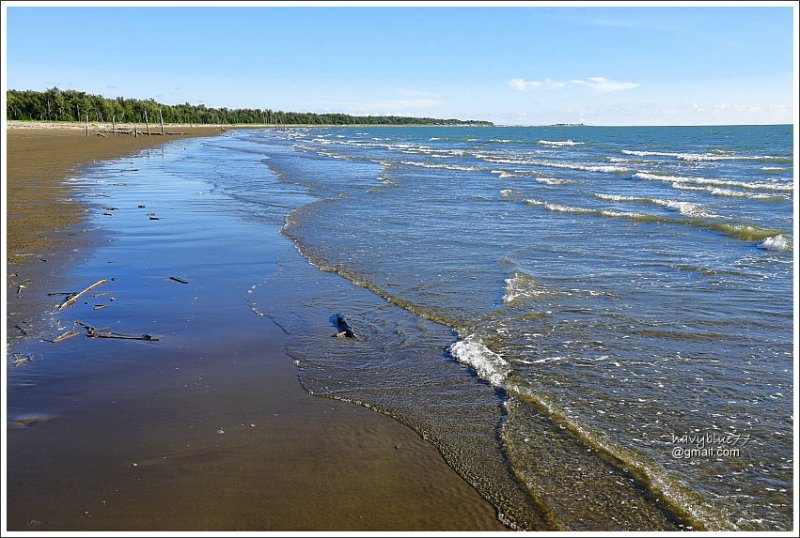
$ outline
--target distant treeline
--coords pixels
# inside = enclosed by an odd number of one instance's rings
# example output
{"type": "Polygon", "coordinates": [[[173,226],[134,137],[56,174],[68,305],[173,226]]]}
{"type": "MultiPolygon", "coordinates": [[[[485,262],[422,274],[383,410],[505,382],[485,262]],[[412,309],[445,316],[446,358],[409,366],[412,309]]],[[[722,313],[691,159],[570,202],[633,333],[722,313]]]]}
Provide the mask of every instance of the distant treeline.
{"type": "Polygon", "coordinates": [[[345,114],[322,114],[276,111],[269,109],[243,109],[209,108],[204,105],[167,105],[159,103],[152,99],[142,100],[119,97],[112,99],[73,90],[62,90],[51,88],[43,92],[7,90],[7,119],[12,120],[66,121],[86,121],[87,115],[90,121],[108,123],[115,121],[121,123],[145,122],[145,112],[150,123],[159,123],[161,113],[164,123],[231,124],[310,124],[325,125],[364,124],[405,125],[414,124],[443,125],[494,125],[487,121],[474,121],[396,116],[356,116],[345,114]]]}

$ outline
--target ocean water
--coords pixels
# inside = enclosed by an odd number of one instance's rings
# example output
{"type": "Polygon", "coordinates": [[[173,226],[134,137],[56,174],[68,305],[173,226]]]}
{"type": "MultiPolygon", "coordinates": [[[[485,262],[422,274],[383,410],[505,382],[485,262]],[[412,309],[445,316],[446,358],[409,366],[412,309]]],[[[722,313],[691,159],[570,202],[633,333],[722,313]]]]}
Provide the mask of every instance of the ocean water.
{"type": "Polygon", "coordinates": [[[361,403],[397,418],[437,446],[447,462],[497,508],[500,520],[512,527],[591,530],[628,529],[788,530],[792,521],[793,308],[792,303],[794,170],[791,127],[595,128],[302,128],[237,131],[189,148],[174,172],[205,178],[229,198],[231,211],[280,227],[302,256],[288,257],[279,269],[254,281],[245,298],[253,313],[279,325],[289,336],[289,349],[305,387],[316,395],[361,403]],[[334,338],[336,312],[345,314],[358,339],[334,338]],[[295,289],[292,302],[274,302],[272,289],[295,289]]]}

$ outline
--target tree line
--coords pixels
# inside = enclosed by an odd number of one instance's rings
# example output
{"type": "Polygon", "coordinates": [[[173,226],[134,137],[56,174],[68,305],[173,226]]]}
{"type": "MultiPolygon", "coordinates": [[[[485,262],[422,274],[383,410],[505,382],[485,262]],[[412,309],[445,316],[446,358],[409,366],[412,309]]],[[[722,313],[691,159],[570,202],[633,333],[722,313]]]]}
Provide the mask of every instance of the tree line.
{"type": "Polygon", "coordinates": [[[177,105],[166,105],[151,99],[144,100],[119,97],[113,99],[74,90],[61,90],[54,87],[42,92],[30,90],[7,90],[7,119],[12,120],[28,120],[74,122],[90,121],[95,122],[142,123],[146,119],[154,124],[163,116],[164,123],[229,124],[268,124],[291,125],[302,124],[323,125],[370,124],[399,125],[419,124],[434,125],[494,125],[487,121],[467,121],[455,119],[441,119],[421,117],[389,116],[357,116],[336,113],[324,114],[276,111],[269,109],[245,109],[211,108],[204,105],[192,105],[188,103],[177,105]]]}

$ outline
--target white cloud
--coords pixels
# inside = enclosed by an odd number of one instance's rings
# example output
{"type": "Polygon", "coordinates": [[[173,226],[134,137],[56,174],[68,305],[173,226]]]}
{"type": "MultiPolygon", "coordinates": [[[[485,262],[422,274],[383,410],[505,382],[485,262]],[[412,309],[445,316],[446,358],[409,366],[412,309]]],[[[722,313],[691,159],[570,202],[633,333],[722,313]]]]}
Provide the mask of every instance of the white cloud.
{"type": "MultiPolygon", "coordinates": [[[[574,85],[586,87],[597,93],[604,93],[632,89],[638,87],[640,83],[615,81],[602,77],[589,77],[585,79],[570,80],[569,82],[574,85]]],[[[523,92],[540,89],[561,89],[565,87],[567,83],[546,78],[542,81],[536,80],[527,80],[520,78],[514,78],[508,81],[508,85],[514,89],[523,92]]]]}
{"type": "Polygon", "coordinates": [[[524,92],[539,88],[554,89],[561,89],[566,85],[564,82],[554,81],[546,77],[544,81],[539,81],[533,80],[529,81],[519,78],[514,78],[508,81],[508,85],[514,89],[524,92]]]}
{"type": "Polygon", "coordinates": [[[508,81],[509,86],[519,91],[525,92],[530,90],[535,89],[541,86],[541,82],[537,81],[526,81],[520,78],[514,78],[508,81]]]}
{"type": "Polygon", "coordinates": [[[572,80],[571,82],[576,85],[586,86],[599,93],[604,93],[632,89],[641,85],[639,83],[615,81],[602,77],[589,77],[585,80],[572,80]]]}

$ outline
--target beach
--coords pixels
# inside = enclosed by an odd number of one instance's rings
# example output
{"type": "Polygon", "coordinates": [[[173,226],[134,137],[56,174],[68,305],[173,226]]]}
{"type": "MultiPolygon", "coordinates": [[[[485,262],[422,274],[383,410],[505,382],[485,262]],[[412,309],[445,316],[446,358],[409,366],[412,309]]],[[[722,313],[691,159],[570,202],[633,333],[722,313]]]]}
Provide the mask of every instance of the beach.
{"type": "Polygon", "coordinates": [[[9,268],[8,462],[9,520],[13,529],[74,530],[499,530],[504,527],[525,530],[781,530],[791,522],[791,405],[793,224],[793,162],[790,126],[686,127],[302,127],[232,128],[125,152],[66,174],[62,190],[41,200],[69,199],[80,220],[62,227],[49,248],[33,249],[9,268]],[[340,315],[346,317],[353,337],[342,331],[340,315]]]}
{"type": "MultiPolygon", "coordinates": [[[[221,133],[220,127],[169,126],[170,136],[98,135],[94,125],[86,137],[82,126],[70,129],[51,127],[8,129],[8,246],[7,325],[11,355],[7,364],[8,530],[72,531],[159,530],[502,530],[493,506],[446,464],[439,451],[414,431],[391,418],[364,407],[309,394],[298,379],[298,368],[286,351],[286,330],[266,317],[255,315],[246,298],[253,285],[298,263],[299,256],[276,224],[265,225],[228,208],[225,195],[192,177],[192,161],[185,161],[182,174],[165,183],[159,167],[182,158],[221,133]],[[68,308],[56,309],[66,296],[47,294],[79,291],[100,280],[108,281],[68,308]],[[94,338],[81,322],[106,335],[151,336],[144,340],[94,338]],[[78,334],[53,343],[71,331],[78,334]]],[[[272,292],[275,302],[292,302],[291,290],[272,292]]]]}

